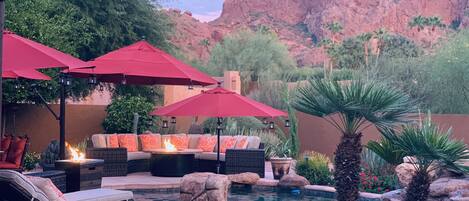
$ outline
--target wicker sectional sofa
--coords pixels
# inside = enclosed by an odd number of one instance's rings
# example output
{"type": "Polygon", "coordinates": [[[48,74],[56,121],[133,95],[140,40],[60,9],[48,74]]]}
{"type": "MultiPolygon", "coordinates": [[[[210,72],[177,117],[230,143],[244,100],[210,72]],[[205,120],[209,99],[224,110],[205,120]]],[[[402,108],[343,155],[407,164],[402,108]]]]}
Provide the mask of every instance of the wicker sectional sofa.
{"type": "MultiPolygon", "coordinates": [[[[164,148],[164,141],[169,141],[173,143],[176,136],[179,138],[187,138],[187,143],[177,149],[199,149],[199,140],[203,137],[210,137],[214,138],[217,137],[209,134],[169,134],[165,135],[155,134],[96,134],[91,137],[92,142],[92,146],[87,148],[86,153],[87,158],[104,159],[104,165],[103,176],[124,176],[128,173],[149,171],[151,153],[151,149],[158,149],[164,148]],[[116,145],[110,146],[110,135],[115,135],[123,137],[126,136],[132,139],[132,144],[134,138],[137,145],[138,149],[132,148],[129,152],[128,149],[128,144],[119,142],[119,148],[116,145]],[[147,135],[151,135],[153,139],[150,150],[147,143],[142,141],[147,135]]],[[[220,153],[221,169],[221,173],[232,174],[246,172],[251,172],[258,173],[260,177],[264,177],[265,165],[264,161],[265,153],[259,137],[255,136],[221,136],[221,145],[226,140],[231,139],[235,139],[236,143],[241,143],[245,139],[246,143],[244,147],[238,147],[234,144],[226,149],[225,153],[220,153]]],[[[211,150],[195,154],[196,162],[195,171],[202,172],[212,172],[216,171],[217,145],[211,150]]]]}

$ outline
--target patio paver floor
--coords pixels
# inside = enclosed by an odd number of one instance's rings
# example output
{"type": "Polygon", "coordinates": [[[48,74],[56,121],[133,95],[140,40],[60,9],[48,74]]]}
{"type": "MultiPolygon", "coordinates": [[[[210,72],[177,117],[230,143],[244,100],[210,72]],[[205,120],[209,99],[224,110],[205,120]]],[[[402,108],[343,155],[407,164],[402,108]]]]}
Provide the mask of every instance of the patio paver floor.
{"type": "MultiPolygon", "coordinates": [[[[136,173],[131,173],[126,176],[118,177],[102,177],[102,188],[121,189],[164,189],[179,188],[181,180],[181,177],[158,177],[152,176],[150,172],[140,172],[136,173]]],[[[269,186],[276,185],[277,181],[273,180],[273,176],[270,162],[266,162],[265,167],[265,178],[261,179],[258,183],[260,185],[269,186]]]]}

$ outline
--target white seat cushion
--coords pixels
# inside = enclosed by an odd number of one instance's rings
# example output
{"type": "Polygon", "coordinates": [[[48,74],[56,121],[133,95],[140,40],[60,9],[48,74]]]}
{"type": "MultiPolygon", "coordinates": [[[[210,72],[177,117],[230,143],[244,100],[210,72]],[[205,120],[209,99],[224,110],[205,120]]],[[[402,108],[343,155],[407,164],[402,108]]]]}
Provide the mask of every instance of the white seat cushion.
{"type": "Polygon", "coordinates": [[[261,143],[261,139],[257,136],[249,136],[248,138],[248,142],[247,149],[259,149],[260,143],[261,143]]]}
{"type": "Polygon", "coordinates": [[[130,191],[126,191],[110,189],[91,189],[93,190],[88,190],[80,191],[69,193],[64,194],[65,199],[68,201],[97,201],[95,200],[104,201],[116,201],[129,200],[133,199],[133,193],[130,191]]]}
{"type": "MultiPolygon", "coordinates": [[[[217,153],[211,152],[202,152],[204,153],[199,153],[195,155],[196,160],[197,159],[210,160],[217,160],[217,153]]],[[[224,153],[220,153],[220,161],[225,161],[225,155],[224,153]]]]}
{"type": "Polygon", "coordinates": [[[107,146],[106,139],[106,135],[102,134],[93,134],[91,138],[93,145],[94,148],[106,148],[107,146]]]}
{"type": "Polygon", "coordinates": [[[127,158],[128,161],[133,160],[150,159],[151,155],[151,153],[143,152],[127,152],[128,157],[127,158]]]}
{"type": "Polygon", "coordinates": [[[49,200],[44,192],[43,192],[30,181],[27,177],[22,174],[15,171],[9,170],[0,170],[0,182],[7,182],[15,186],[15,188],[22,189],[26,192],[32,197],[40,201],[49,201],[49,200]]]}

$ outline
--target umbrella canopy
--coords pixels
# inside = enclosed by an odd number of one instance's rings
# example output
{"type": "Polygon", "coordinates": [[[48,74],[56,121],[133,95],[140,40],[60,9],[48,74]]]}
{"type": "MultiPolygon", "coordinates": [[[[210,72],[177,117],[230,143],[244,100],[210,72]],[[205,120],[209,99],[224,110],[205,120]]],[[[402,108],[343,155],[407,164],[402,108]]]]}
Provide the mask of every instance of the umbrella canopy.
{"type": "Polygon", "coordinates": [[[150,113],[151,115],[166,116],[194,116],[217,117],[238,117],[243,116],[268,117],[289,116],[284,111],[278,110],[264,104],[260,103],[231,91],[225,89],[220,87],[206,91],[204,91],[200,94],[158,109],[150,113]]]}
{"type": "Polygon", "coordinates": [[[3,72],[14,71],[22,71],[35,69],[52,68],[67,68],[72,69],[89,67],[91,65],[68,54],[63,53],[55,49],[17,35],[10,31],[3,31],[3,72]]]}
{"type": "Polygon", "coordinates": [[[27,79],[44,80],[50,80],[52,79],[48,76],[35,70],[20,70],[18,71],[3,71],[2,73],[2,77],[8,79],[12,79],[23,78],[27,79]]]}
{"type": "Polygon", "coordinates": [[[216,84],[216,80],[192,67],[182,62],[165,52],[151,45],[145,41],[140,41],[133,44],[108,53],[89,62],[89,64],[96,67],[92,69],[76,69],[68,71],[73,75],[79,77],[86,77],[92,74],[96,75],[98,80],[105,82],[121,83],[125,78],[126,83],[152,85],[158,84],[179,85],[200,85],[204,86],[209,85],[216,84]]]}

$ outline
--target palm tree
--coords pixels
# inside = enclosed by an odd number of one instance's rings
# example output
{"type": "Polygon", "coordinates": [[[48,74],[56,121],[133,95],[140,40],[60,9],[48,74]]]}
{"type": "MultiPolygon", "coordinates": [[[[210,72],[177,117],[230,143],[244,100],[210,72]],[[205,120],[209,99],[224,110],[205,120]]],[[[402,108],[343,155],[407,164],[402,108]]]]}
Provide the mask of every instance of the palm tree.
{"type": "MultiPolygon", "coordinates": [[[[338,43],[338,39],[337,35],[340,34],[343,29],[342,25],[338,22],[334,21],[326,24],[325,27],[328,30],[332,33],[332,39],[330,40],[332,44],[330,44],[328,48],[326,48],[327,51],[329,55],[332,48],[338,43]]],[[[332,57],[330,55],[330,60],[328,68],[325,72],[327,71],[330,77],[332,74],[332,70],[334,65],[334,61],[332,57]]],[[[326,78],[326,73],[325,76],[326,78]]]]}
{"type": "Polygon", "coordinates": [[[389,130],[385,130],[381,133],[397,148],[395,151],[402,153],[407,156],[414,156],[410,158],[416,170],[416,174],[413,176],[406,193],[405,201],[426,201],[428,197],[431,180],[430,179],[429,172],[437,168],[445,168],[458,173],[465,173],[469,172],[469,167],[463,165],[460,161],[465,159],[469,159],[469,154],[467,145],[464,142],[451,139],[451,130],[442,131],[428,118],[421,127],[409,125],[410,126],[404,126],[400,134],[396,134],[395,131],[389,130]]]}
{"type": "Polygon", "coordinates": [[[368,33],[363,33],[358,36],[358,39],[363,43],[364,51],[365,66],[368,67],[368,54],[369,56],[368,50],[369,46],[369,42],[374,34],[370,33],[366,32],[368,33]]]}
{"type": "Polygon", "coordinates": [[[334,179],[338,195],[336,200],[343,201],[354,201],[358,199],[359,176],[361,159],[360,155],[362,151],[361,139],[363,130],[369,126],[374,125],[379,128],[391,128],[399,123],[403,123],[407,121],[407,114],[413,110],[413,105],[408,96],[393,88],[373,82],[353,81],[348,84],[341,84],[337,81],[323,80],[317,79],[315,80],[310,80],[308,85],[298,89],[298,93],[293,105],[297,110],[314,116],[322,117],[340,131],[341,135],[341,140],[337,147],[335,154],[335,166],[334,179]]]}
{"type": "MultiPolygon", "coordinates": [[[[210,46],[210,42],[209,39],[205,38],[206,39],[203,39],[199,41],[199,45],[203,46],[206,50],[206,51],[210,53],[208,47],[210,46]]],[[[200,60],[202,57],[203,51],[202,50],[199,56],[200,60]]]]}
{"type": "Polygon", "coordinates": [[[442,21],[440,17],[436,16],[432,16],[432,17],[427,18],[427,26],[431,26],[431,31],[434,32],[438,26],[438,28],[442,28],[446,27],[446,25],[442,23],[442,21]]]}
{"type": "Polygon", "coordinates": [[[376,54],[377,54],[375,63],[375,67],[379,66],[378,65],[379,57],[381,52],[381,48],[384,43],[382,42],[388,37],[388,33],[386,29],[384,28],[380,28],[380,29],[373,31],[373,38],[377,39],[377,49],[376,54]]]}
{"type": "Polygon", "coordinates": [[[424,17],[420,15],[413,17],[409,23],[409,27],[412,28],[417,27],[418,32],[419,32],[425,28],[426,25],[427,27],[428,22],[428,18],[424,17]]]}

